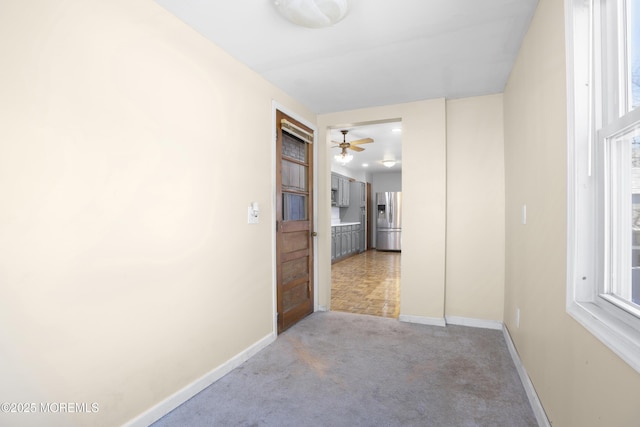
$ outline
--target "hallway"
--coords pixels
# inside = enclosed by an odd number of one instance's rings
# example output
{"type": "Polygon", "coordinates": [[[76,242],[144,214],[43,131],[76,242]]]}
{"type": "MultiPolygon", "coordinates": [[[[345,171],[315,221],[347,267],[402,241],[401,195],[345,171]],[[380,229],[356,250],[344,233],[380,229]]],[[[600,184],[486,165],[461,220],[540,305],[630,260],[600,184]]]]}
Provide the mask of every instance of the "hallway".
{"type": "Polygon", "coordinates": [[[400,278],[400,252],[389,252],[370,250],[336,263],[332,267],[331,310],[393,318],[398,318],[400,310],[399,304],[400,278]]]}

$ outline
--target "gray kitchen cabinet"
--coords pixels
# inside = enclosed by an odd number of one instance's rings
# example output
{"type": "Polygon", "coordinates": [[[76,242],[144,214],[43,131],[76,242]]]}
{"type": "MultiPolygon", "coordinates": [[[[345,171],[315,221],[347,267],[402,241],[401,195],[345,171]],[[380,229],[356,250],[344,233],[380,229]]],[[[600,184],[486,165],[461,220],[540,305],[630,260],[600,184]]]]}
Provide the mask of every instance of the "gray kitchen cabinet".
{"type": "Polygon", "coordinates": [[[349,206],[349,190],[350,182],[349,178],[333,173],[331,175],[331,204],[338,207],[343,208],[349,206]]]}
{"type": "Polygon", "coordinates": [[[338,187],[337,206],[342,207],[348,207],[349,205],[350,182],[348,178],[343,177],[339,176],[338,187]]]}
{"type": "Polygon", "coordinates": [[[349,179],[343,177],[342,182],[342,187],[343,185],[342,194],[342,202],[341,206],[346,207],[348,207],[350,202],[350,183],[349,179]]]}
{"type": "Polygon", "coordinates": [[[339,176],[335,174],[331,174],[331,189],[334,190],[338,190],[339,188],[339,176]]]}
{"type": "Polygon", "coordinates": [[[362,246],[360,242],[361,230],[361,224],[355,224],[332,226],[331,241],[331,247],[332,263],[338,261],[342,258],[357,254],[362,251],[362,246]]]}
{"type": "Polygon", "coordinates": [[[360,219],[359,234],[359,252],[363,252],[367,250],[366,237],[366,207],[360,207],[360,215],[359,221],[360,219]]]}
{"type": "Polygon", "coordinates": [[[337,174],[332,173],[331,176],[332,205],[339,207],[348,207],[350,200],[350,179],[337,174]],[[336,193],[334,198],[333,192],[336,193]]]}
{"type": "Polygon", "coordinates": [[[336,249],[335,245],[336,239],[336,228],[338,227],[331,227],[331,258],[332,262],[335,260],[336,256],[336,249]]]}
{"type": "Polygon", "coordinates": [[[351,245],[350,230],[351,226],[342,226],[342,231],[340,235],[341,241],[341,257],[344,257],[351,253],[351,245]]]}
{"type": "Polygon", "coordinates": [[[358,182],[360,193],[360,198],[359,196],[360,203],[360,207],[366,207],[366,184],[363,182],[358,182]]]}
{"type": "Polygon", "coordinates": [[[351,243],[351,252],[354,253],[359,253],[359,226],[355,225],[354,224],[350,233],[351,243]]]}

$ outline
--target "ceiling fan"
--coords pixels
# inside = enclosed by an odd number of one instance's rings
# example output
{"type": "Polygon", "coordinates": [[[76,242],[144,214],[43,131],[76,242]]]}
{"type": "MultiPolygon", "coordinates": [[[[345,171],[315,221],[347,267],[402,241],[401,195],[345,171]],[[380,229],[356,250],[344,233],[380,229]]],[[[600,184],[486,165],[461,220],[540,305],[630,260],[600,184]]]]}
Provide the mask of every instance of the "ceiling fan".
{"type": "Polygon", "coordinates": [[[342,149],[341,153],[335,157],[341,157],[344,159],[348,158],[345,163],[351,160],[351,155],[347,153],[347,149],[349,149],[357,152],[364,151],[364,148],[357,146],[363,144],[374,142],[373,138],[367,138],[346,142],[346,135],[348,132],[348,130],[340,130],[343,135],[343,142],[333,141],[334,143],[339,144],[332,147],[333,148],[338,147],[342,149]]]}

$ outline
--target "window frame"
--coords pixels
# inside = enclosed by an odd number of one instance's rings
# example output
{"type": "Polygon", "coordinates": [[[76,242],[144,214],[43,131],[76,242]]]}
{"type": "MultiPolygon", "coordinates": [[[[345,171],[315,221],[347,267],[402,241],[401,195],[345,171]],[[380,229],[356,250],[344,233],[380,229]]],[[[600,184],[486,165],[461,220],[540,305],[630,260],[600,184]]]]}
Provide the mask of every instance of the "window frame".
{"type": "Polygon", "coordinates": [[[640,122],[640,107],[628,113],[628,87],[619,83],[627,80],[624,59],[617,47],[626,41],[627,32],[621,30],[619,5],[625,5],[625,0],[603,2],[599,0],[565,0],[567,69],[567,288],[566,311],[575,319],[638,372],[640,372],[640,317],[635,310],[607,293],[611,285],[607,278],[615,277],[622,267],[615,267],[617,250],[612,241],[610,230],[615,229],[616,220],[624,217],[616,208],[611,206],[611,172],[608,168],[611,164],[610,139],[634,124],[640,122]]]}

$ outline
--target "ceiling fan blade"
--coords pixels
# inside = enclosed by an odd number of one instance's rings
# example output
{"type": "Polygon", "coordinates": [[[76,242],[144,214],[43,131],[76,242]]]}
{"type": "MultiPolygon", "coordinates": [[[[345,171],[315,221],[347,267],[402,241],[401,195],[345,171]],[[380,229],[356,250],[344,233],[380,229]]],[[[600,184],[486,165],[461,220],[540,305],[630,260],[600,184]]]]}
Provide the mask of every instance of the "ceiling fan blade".
{"type": "Polygon", "coordinates": [[[354,151],[361,152],[359,151],[364,151],[364,148],[363,148],[356,146],[349,146],[351,147],[347,147],[354,151]]]}
{"type": "Polygon", "coordinates": [[[361,139],[348,142],[352,145],[356,145],[370,143],[375,141],[371,138],[363,138],[365,139],[361,139]]]}

